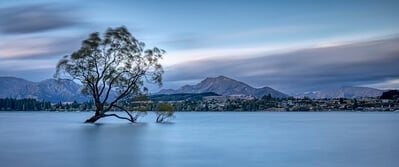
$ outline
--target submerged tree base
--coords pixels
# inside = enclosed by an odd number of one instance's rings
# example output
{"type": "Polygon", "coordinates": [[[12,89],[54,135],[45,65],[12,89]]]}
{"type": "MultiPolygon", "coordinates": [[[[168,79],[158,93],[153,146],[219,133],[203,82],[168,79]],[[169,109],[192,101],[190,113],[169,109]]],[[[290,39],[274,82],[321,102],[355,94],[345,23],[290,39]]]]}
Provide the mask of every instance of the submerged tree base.
{"type": "Polygon", "coordinates": [[[95,115],[85,121],[85,123],[94,123],[101,118],[103,118],[99,115],[95,115]]]}

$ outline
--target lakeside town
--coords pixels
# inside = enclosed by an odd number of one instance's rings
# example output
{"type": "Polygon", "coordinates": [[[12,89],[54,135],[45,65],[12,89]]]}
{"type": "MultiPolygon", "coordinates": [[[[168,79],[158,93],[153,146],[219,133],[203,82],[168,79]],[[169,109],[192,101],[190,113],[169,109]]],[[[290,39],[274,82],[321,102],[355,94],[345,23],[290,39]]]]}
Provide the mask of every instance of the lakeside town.
{"type": "MultiPolygon", "coordinates": [[[[278,112],[285,111],[384,111],[386,112],[399,111],[399,99],[397,95],[389,98],[374,97],[372,98],[356,98],[352,99],[344,98],[336,98],[312,99],[307,97],[301,98],[287,97],[289,98],[274,98],[270,95],[260,98],[256,98],[249,96],[238,95],[234,96],[208,96],[201,94],[185,94],[184,100],[178,97],[175,97],[179,95],[170,95],[166,98],[157,99],[152,97],[143,97],[137,98],[133,101],[129,102],[124,102],[122,105],[126,107],[131,111],[156,111],[157,107],[162,104],[167,104],[172,105],[175,111],[249,111],[274,111],[278,112]]],[[[0,110],[3,111],[95,111],[95,105],[91,102],[77,103],[79,102],[65,102],[53,103],[35,100],[36,99],[17,99],[8,98],[4,99],[0,99],[0,110]]]]}
{"type": "Polygon", "coordinates": [[[273,98],[269,96],[266,96],[260,99],[257,99],[249,97],[245,98],[229,97],[209,97],[202,101],[194,102],[190,101],[170,102],[180,111],[250,111],[394,111],[399,110],[399,101],[395,99],[363,98],[355,99],[338,98],[332,99],[311,99],[306,97],[304,98],[273,98]]]}

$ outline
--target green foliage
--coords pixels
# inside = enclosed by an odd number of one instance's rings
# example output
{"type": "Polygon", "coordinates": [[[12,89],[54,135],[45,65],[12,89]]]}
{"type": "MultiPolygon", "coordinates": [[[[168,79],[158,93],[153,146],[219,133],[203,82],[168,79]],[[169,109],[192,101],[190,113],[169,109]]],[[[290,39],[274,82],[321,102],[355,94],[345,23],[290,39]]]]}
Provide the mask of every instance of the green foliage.
{"type": "Polygon", "coordinates": [[[159,105],[156,112],[157,117],[156,120],[157,123],[161,123],[168,119],[173,118],[174,116],[174,112],[175,110],[173,106],[169,104],[159,104],[159,105]]]}
{"type": "MultiPolygon", "coordinates": [[[[82,93],[93,97],[93,101],[96,107],[96,115],[86,122],[94,122],[99,118],[108,116],[104,114],[114,108],[117,108],[125,111],[122,106],[117,106],[118,101],[126,101],[135,96],[147,93],[147,89],[143,82],[147,82],[162,85],[162,75],[164,71],[159,61],[162,57],[165,51],[156,47],[152,49],[144,49],[145,44],[132,36],[125,26],[114,28],[109,28],[102,37],[97,33],[92,33],[87,39],[83,41],[80,49],[65,57],[59,61],[55,77],[76,80],[83,84],[82,93]]],[[[128,120],[133,117],[127,112],[129,116],[128,120]]],[[[120,118],[122,118],[113,114],[111,115],[120,118]]]]}
{"type": "Polygon", "coordinates": [[[172,105],[168,104],[160,104],[157,110],[158,111],[168,111],[166,112],[174,111],[174,107],[172,105]]]}

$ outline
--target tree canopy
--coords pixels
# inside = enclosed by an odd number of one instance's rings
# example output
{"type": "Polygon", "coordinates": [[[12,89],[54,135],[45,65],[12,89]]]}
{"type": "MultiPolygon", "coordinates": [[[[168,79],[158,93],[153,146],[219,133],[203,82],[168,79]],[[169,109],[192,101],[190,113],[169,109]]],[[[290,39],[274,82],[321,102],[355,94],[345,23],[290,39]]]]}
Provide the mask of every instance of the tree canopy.
{"type": "Polygon", "coordinates": [[[157,109],[156,114],[157,115],[156,122],[159,123],[164,122],[166,119],[171,118],[174,116],[174,114],[173,116],[175,110],[173,106],[169,104],[160,104],[157,109]]]}
{"type": "Polygon", "coordinates": [[[79,81],[83,86],[82,92],[83,94],[92,96],[96,109],[95,115],[85,122],[92,123],[103,117],[113,116],[135,122],[137,117],[131,112],[117,104],[122,101],[127,101],[135,96],[147,93],[148,90],[145,83],[150,83],[162,85],[162,75],[164,71],[159,61],[165,53],[165,51],[156,47],[149,49],[145,49],[145,44],[133,37],[126,27],[122,26],[123,27],[109,28],[102,37],[98,32],[90,34],[88,38],[83,41],[81,47],[76,51],[69,55],[63,57],[57,65],[55,78],[64,78],[79,81]],[[116,114],[105,114],[112,109],[118,109],[126,112],[129,117],[123,117],[116,114]]]}

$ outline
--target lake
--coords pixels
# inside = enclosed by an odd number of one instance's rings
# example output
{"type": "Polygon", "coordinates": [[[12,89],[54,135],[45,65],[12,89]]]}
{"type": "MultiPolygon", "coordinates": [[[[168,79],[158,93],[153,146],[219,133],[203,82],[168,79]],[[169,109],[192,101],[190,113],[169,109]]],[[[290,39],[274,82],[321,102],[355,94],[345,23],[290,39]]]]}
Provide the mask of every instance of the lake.
{"type": "Polygon", "coordinates": [[[101,120],[96,124],[87,124],[81,123],[93,113],[83,112],[77,113],[67,112],[0,112],[0,166],[5,167],[33,166],[48,167],[95,166],[102,167],[116,166],[159,167],[263,167],[267,166],[282,167],[399,167],[399,113],[359,112],[203,112],[181,112],[176,114],[176,118],[171,123],[159,124],[154,123],[155,117],[152,112],[134,124],[128,123],[124,120],[109,118],[101,120]]]}

